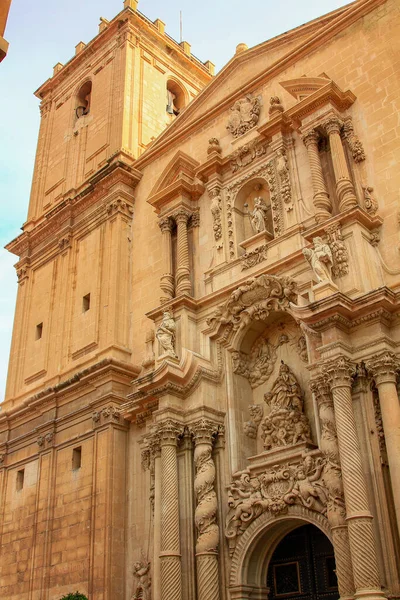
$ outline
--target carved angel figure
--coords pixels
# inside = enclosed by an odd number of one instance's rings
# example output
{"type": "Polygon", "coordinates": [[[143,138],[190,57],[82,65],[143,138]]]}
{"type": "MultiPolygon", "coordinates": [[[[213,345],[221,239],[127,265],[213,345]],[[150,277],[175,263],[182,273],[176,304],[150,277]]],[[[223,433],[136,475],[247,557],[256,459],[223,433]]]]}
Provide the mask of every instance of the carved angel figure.
{"type": "Polygon", "coordinates": [[[324,463],[320,458],[316,461],[310,456],[306,456],[302,465],[299,466],[296,473],[296,481],[291,491],[285,498],[286,503],[293,503],[298,499],[304,506],[320,512],[326,514],[327,496],[327,492],[320,480],[324,465],[324,463]]]}
{"type": "Polygon", "coordinates": [[[163,314],[163,318],[161,323],[157,329],[156,333],[156,337],[160,344],[162,349],[163,353],[172,357],[176,358],[175,347],[175,337],[176,325],[174,319],[169,311],[165,311],[163,314]]]}
{"type": "Polygon", "coordinates": [[[136,584],[136,589],[132,596],[131,600],[151,600],[150,590],[151,586],[151,579],[149,574],[150,566],[150,562],[144,560],[135,562],[133,569],[133,573],[134,577],[138,580],[136,584]]]}
{"type": "Polygon", "coordinates": [[[254,201],[254,208],[251,214],[251,223],[254,231],[258,233],[267,230],[266,224],[267,212],[267,208],[264,201],[261,197],[257,197],[254,201]]]}
{"type": "Polygon", "coordinates": [[[333,262],[332,252],[328,244],[324,243],[321,237],[313,237],[314,249],[303,248],[303,254],[308,261],[319,282],[328,281],[332,282],[331,269],[333,262]]]}

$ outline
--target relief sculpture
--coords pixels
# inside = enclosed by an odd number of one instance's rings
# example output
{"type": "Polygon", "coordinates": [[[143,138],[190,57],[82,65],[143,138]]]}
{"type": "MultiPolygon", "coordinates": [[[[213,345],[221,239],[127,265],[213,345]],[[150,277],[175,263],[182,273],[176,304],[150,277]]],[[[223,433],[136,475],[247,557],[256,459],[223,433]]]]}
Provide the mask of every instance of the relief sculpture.
{"type": "Polygon", "coordinates": [[[243,99],[236,101],[232,108],[231,106],[227,128],[235,138],[245,133],[256,125],[258,121],[261,107],[261,103],[259,97],[252,97],[249,93],[243,99]]]}

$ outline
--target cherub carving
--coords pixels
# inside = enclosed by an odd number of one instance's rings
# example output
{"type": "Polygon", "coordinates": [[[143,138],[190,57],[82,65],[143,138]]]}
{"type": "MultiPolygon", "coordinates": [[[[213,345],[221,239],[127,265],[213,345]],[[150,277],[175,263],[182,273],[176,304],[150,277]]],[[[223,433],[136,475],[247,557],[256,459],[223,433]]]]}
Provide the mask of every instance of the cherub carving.
{"type": "Polygon", "coordinates": [[[132,596],[131,600],[151,600],[150,590],[151,586],[151,579],[149,573],[150,567],[150,563],[143,559],[134,563],[133,569],[133,573],[134,577],[138,580],[136,584],[136,589],[132,596]]]}
{"type": "Polygon", "coordinates": [[[332,282],[331,269],[333,262],[332,252],[328,244],[324,243],[321,237],[316,237],[313,239],[314,249],[303,248],[303,254],[309,263],[313,271],[319,282],[327,281],[332,282]]]}

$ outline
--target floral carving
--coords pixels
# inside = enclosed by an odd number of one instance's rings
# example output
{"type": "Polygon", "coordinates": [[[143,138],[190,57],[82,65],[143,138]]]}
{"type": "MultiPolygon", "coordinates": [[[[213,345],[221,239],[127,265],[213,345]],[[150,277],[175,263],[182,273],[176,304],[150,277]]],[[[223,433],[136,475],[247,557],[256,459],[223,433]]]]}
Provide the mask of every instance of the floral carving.
{"type": "Polygon", "coordinates": [[[150,568],[150,563],[142,557],[142,560],[135,563],[133,567],[133,574],[136,580],[135,586],[135,590],[130,600],[151,600],[151,579],[149,574],[150,568]]]}
{"type": "Polygon", "coordinates": [[[347,275],[349,271],[348,256],[348,251],[344,242],[339,223],[326,227],[325,231],[328,239],[328,244],[331,250],[333,259],[332,274],[334,278],[341,277],[347,275]]]}
{"type": "Polygon", "coordinates": [[[363,187],[364,197],[364,203],[365,209],[371,216],[375,215],[378,209],[378,203],[372,194],[373,194],[373,188],[371,187],[363,187]]]}
{"type": "Polygon", "coordinates": [[[221,188],[217,187],[209,191],[209,194],[211,198],[211,204],[210,209],[212,214],[213,220],[213,225],[214,239],[218,242],[222,237],[222,222],[221,218],[222,214],[222,199],[220,193],[220,189],[221,188]]]}
{"type": "Polygon", "coordinates": [[[250,164],[253,160],[266,154],[267,150],[267,144],[260,144],[257,140],[252,142],[244,145],[239,148],[229,156],[231,168],[233,173],[237,172],[239,169],[244,167],[250,164]]]}
{"type": "Polygon", "coordinates": [[[286,154],[285,148],[283,147],[278,149],[276,154],[277,156],[276,163],[276,167],[280,182],[280,186],[281,196],[286,206],[287,211],[292,209],[291,201],[292,203],[292,198],[290,181],[288,161],[286,154]]]}
{"type": "Polygon", "coordinates": [[[208,325],[213,326],[217,324],[232,324],[235,330],[241,329],[247,326],[253,320],[265,320],[272,311],[287,311],[290,307],[291,302],[295,303],[297,299],[297,289],[296,282],[288,276],[261,275],[258,277],[250,278],[242,285],[237,288],[223,305],[217,309],[212,317],[207,320],[208,325]]]}
{"type": "Polygon", "coordinates": [[[237,137],[245,133],[254,127],[258,122],[261,106],[260,98],[251,96],[249,93],[243,99],[236,101],[230,110],[230,114],[226,128],[231,132],[234,137],[237,137]]]}
{"type": "Polygon", "coordinates": [[[231,485],[228,494],[229,511],[227,518],[225,534],[229,541],[230,551],[233,552],[238,537],[246,530],[250,523],[266,511],[276,514],[285,512],[289,505],[298,504],[326,515],[327,493],[321,479],[324,463],[322,457],[314,458],[311,454],[307,454],[300,464],[292,464],[276,465],[270,470],[254,477],[247,471],[241,472],[231,485]]]}
{"type": "Polygon", "coordinates": [[[355,134],[353,125],[351,117],[347,117],[344,122],[342,132],[343,136],[347,142],[353,157],[354,161],[357,163],[364,161],[366,157],[362,143],[359,139],[355,134]]]}
{"type": "Polygon", "coordinates": [[[275,447],[282,446],[289,446],[301,442],[310,442],[310,429],[308,420],[303,411],[303,394],[296,378],[287,365],[282,361],[279,371],[279,375],[272,386],[272,390],[264,395],[264,399],[270,408],[270,412],[262,421],[260,425],[263,442],[265,450],[269,450],[275,447]]]}
{"type": "Polygon", "coordinates": [[[251,251],[245,253],[242,258],[242,264],[241,266],[242,270],[246,270],[266,260],[267,256],[267,248],[268,248],[267,244],[263,244],[262,246],[258,247],[251,251]]]}

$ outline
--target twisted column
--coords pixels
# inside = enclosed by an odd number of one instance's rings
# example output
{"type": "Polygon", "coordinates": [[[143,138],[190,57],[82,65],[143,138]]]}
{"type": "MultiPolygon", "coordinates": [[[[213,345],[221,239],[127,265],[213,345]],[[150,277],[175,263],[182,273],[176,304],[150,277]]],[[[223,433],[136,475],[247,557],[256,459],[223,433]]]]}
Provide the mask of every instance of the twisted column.
{"type": "Polygon", "coordinates": [[[311,388],[317,400],[321,430],[320,448],[325,460],[325,464],[322,479],[328,493],[327,516],[332,532],[339,591],[342,600],[354,598],[354,581],[348,532],[345,516],[344,496],[338,444],[333,403],[329,387],[325,377],[321,376],[311,382],[311,388]]]}
{"type": "Polygon", "coordinates": [[[161,550],[160,554],[161,572],[161,600],[182,600],[181,562],[178,484],[177,441],[178,437],[182,432],[182,428],[175,422],[168,420],[159,425],[157,432],[160,438],[161,456],[161,550]]]}
{"type": "Polygon", "coordinates": [[[188,231],[187,225],[190,217],[190,213],[182,207],[174,215],[177,226],[177,259],[176,282],[176,295],[184,294],[189,295],[191,294],[190,271],[189,262],[188,231]]]}
{"type": "Polygon", "coordinates": [[[350,176],[342,142],[340,134],[341,128],[343,124],[338,117],[332,116],[323,124],[329,137],[331,152],[336,184],[336,190],[339,202],[339,210],[342,212],[357,205],[357,201],[353,185],[350,176]]]}
{"type": "Polygon", "coordinates": [[[171,235],[173,223],[169,217],[159,219],[159,223],[158,223],[162,233],[162,255],[164,263],[163,266],[163,273],[160,280],[160,285],[162,293],[160,300],[162,304],[174,297],[174,282],[172,262],[172,250],[171,235]]]}
{"type": "Polygon", "coordinates": [[[332,205],[326,188],[321,165],[318,147],[319,134],[314,128],[303,136],[303,141],[307,149],[312,178],[313,194],[313,201],[315,209],[315,217],[318,223],[325,221],[331,217],[332,209],[332,205]]]}
{"type": "Polygon", "coordinates": [[[191,425],[191,430],[195,443],[194,460],[196,470],[194,484],[194,489],[197,503],[195,511],[195,522],[197,530],[196,555],[198,600],[219,600],[220,596],[219,589],[218,555],[219,535],[219,527],[217,523],[217,498],[214,488],[215,477],[216,473],[212,453],[213,436],[218,433],[218,424],[202,419],[191,425]]]}
{"type": "Polygon", "coordinates": [[[328,376],[333,397],[338,443],[342,472],[350,547],[356,593],[354,596],[372,599],[385,597],[380,588],[380,583],[372,521],[372,516],[369,509],[366,484],[352,403],[351,389],[353,366],[346,357],[340,357],[326,363],[324,370],[328,376]]]}
{"type": "Polygon", "coordinates": [[[396,372],[398,368],[398,361],[392,352],[384,352],[366,363],[367,370],[373,375],[378,391],[384,433],[394,501],[398,528],[400,529],[400,405],[396,385],[396,372]]]}

